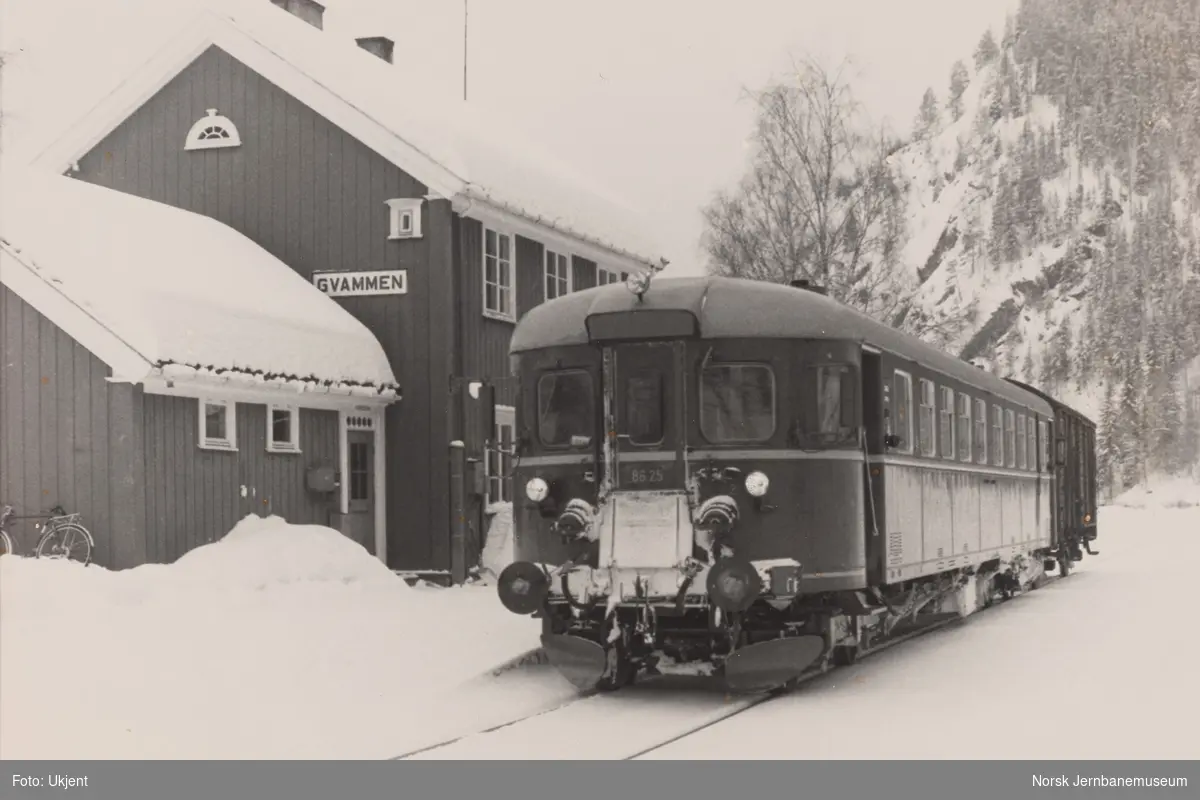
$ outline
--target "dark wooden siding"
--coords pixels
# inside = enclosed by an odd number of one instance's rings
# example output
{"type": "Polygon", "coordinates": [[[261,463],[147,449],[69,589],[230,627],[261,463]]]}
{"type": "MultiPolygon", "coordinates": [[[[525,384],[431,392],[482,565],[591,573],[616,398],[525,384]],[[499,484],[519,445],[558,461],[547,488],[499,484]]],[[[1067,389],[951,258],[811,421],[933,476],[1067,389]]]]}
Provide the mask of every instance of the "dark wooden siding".
{"type": "Polygon", "coordinates": [[[294,524],[330,524],[329,513],[336,509],[337,495],[311,494],[306,487],[305,471],[312,465],[338,463],[338,417],[335,411],[300,409],[300,454],[275,454],[266,451],[266,406],[238,403],[236,410],[237,453],[204,450],[198,447],[198,399],[145,394],[143,400],[147,549],[148,561],[170,563],[191,549],[218,540],[247,514],[277,515],[294,524]]]}
{"type": "MultiPolygon", "coordinates": [[[[127,567],[140,562],[144,548],[141,529],[135,521],[141,475],[136,462],[136,413],[131,387],[106,383],[111,373],[107,366],[10,290],[0,284],[0,502],[14,505],[18,515],[40,514],[57,505],[82,514],[81,521],[95,536],[94,562],[105,567],[127,567]]],[[[38,541],[30,520],[13,522],[12,534],[19,550],[30,554],[38,541]]]]}
{"type": "Polygon", "coordinates": [[[216,218],[243,233],[307,278],[316,270],[408,269],[408,294],[402,296],[341,298],[337,300],[378,337],[403,388],[403,401],[387,411],[388,463],[388,548],[390,565],[399,568],[447,567],[448,483],[444,478],[448,381],[431,379],[431,372],[444,372],[446,336],[430,336],[433,322],[447,320],[450,312],[444,305],[446,287],[433,285],[435,277],[450,272],[442,247],[432,261],[434,203],[425,203],[424,239],[389,242],[388,198],[425,196],[426,187],[219,49],[211,47],[81,160],[77,177],[216,218]],[[184,151],[187,130],[210,107],[237,124],[243,144],[235,149],[184,151]]]}

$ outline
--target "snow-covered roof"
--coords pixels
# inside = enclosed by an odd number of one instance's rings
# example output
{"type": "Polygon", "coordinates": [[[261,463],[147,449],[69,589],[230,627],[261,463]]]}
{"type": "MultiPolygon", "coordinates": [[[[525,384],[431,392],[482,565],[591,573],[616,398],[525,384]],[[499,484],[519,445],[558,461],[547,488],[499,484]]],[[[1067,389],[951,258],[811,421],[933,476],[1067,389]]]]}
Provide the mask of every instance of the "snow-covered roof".
{"type": "Polygon", "coordinates": [[[454,199],[460,212],[479,217],[491,211],[523,221],[582,245],[581,254],[657,266],[662,255],[641,215],[595,186],[575,169],[554,159],[528,137],[491,116],[481,117],[459,99],[437,101],[418,89],[422,79],[361,49],[351,36],[321,31],[264,0],[122,0],[118,3],[97,3],[92,0],[6,0],[0,27],[10,31],[0,47],[12,54],[5,70],[5,91],[19,133],[7,135],[5,145],[37,157],[57,169],[80,156],[211,44],[216,44],[388,158],[438,194],[454,199]],[[57,98],[52,105],[38,101],[48,95],[57,98]]]}
{"type": "Polygon", "coordinates": [[[381,345],[363,324],[300,275],[242,234],[211,218],[74,179],[3,163],[0,169],[0,281],[111,367],[116,380],[140,382],[150,379],[221,379],[240,385],[389,398],[396,396],[395,378],[381,345]]]}

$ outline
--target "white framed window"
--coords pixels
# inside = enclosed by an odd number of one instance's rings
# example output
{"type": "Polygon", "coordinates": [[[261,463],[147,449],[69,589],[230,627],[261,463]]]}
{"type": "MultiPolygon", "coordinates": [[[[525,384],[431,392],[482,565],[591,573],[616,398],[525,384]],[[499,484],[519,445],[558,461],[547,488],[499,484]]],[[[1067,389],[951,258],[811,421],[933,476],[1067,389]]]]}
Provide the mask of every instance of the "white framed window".
{"type": "Polygon", "coordinates": [[[956,454],[955,423],[954,416],[955,410],[953,389],[948,387],[941,387],[942,401],[939,411],[941,451],[942,457],[948,459],[954,459],[956,454]]]}
{"type": "Polygon", "coordinates": [[[206,109],[206,115],[195,122],[189,130],[185,140],[185,150],[199,150],[234,147],[240,146],[241,142],[240,135],[237,128],[231,120],[224,116],[218,114],[218,110],[214,108],[206,109]]]}
{"type": "Polygon", "coordinates": [[[572,277],[571,260],[569,256],[546,248],[544,252],[544,299],[548,301],[566,295],[572,291],[572,277]]]}
{"type": "Polygon", "coordinates": [[[983,400],[977,398],[974,402],[975,406],[974,432],[974,457],[975,463],[987,465],[988,461],[987,414],[987,403],[983,400]]]}
{"type": "Polygon", "coordinates": [[[1003,466],[1004,460],[1004,447],[1003,426],[1002,421],[1003,413],[1001,407],[997,405],[992,405],[992,438],[989,448],[992,454],[992,464],[995,466],[1003,466]]]}
{"type": "Polygon", "coordinates": [[[913,453],[913,425],[911,413],[913,396],[912,389],[912,378],[908,373],[895,369],[893,385],[893,402],[894,414],[888,419],[888,433],[896,435],[900,440],[896,450],[901,453],[909,454],[913,453]]]}
{"type": "Polygon", "coordinates": [[[267,451],[274,453],[300,453],[300,411],[298,407],[272,404],[267,406],[267,451]]]}
{"type": "Polygon", "coordinates": [[[602,286],[623,281],[622,274],[617,271],[607,269],[601,266],[597,265],[597,278],[596,280],[597,286],[602,286]]]}
{"type": "Polygon", "coordinates": [[[972,410],[971,397],[960,392],[957,396],[957,445],[958,457],[960,461],[969,463],[972,459],[972,410]]]}
{"type": "Polygon", "coordinates": [[[1006,460],[1005,465],[1010,468],[1015,467],[1016,458],[1015,445],[1015,412],[1009,409],[1005,411],[1005,424],[1004,428],[1005,438],[1005,450],[1006,460]]]}
{"type": "Polygon", "coordinates": [[[203,449],[232,451],[237,449],[236,436],[236,402],[203,397],[198,399],[199,420],[198,441],[199,447],[203,449]]]}
{"type": "Polygon", "coordinates": [[[935,388],[933,382],[925,379],[919,379],[920,394],[919,429],[920,453],[924,456],[934,456],[936,452],[936,439],[934,426],[935,418],[935,388]]]}
{"type": "Polygon", "coordinates": [[[421,218],[422,199],[417,198],[398,198],[386,200],[386,204],[389,209],[389,239],[401,239],[418,238],[422,237],[421,218]]]}
{"type": "Polygon", "coordinates": [[[485,226],[483,240],[483,291],[484,315],[508,321],[515,321],[514,236],[485,226]]]}
{"type": "Polygon", "coordinates": [[[1016,464],[1017,468],[1023,470],[1027,469],[1026,458],[1026,451],[1028,439],[1026,431],[1026,416],[1018,413],[1016,423],[1016,464]]]}
{"type": "Polygon", "coordinates": [[[495,428],[492,435],[492,441],[485,458],[486,492],[485,504],[513,501],[511,476],[515,433],[515,408],[497,405],[495,415],[495,428]]]}

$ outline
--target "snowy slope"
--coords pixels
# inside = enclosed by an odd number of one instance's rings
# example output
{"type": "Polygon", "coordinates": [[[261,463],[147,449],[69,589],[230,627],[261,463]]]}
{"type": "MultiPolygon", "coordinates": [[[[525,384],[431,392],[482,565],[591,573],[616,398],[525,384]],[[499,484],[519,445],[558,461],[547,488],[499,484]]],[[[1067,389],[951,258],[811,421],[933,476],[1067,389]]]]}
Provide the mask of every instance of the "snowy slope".
{"type": "Polygon", "coordinates": [[[463,197],[491,204],[652,264],[659,262],[659,247],[640,214],[573,166],[560,161],[511,121],[479,116],[458,97],[449,99],[421,90],[422,76],[389,64],[362,50],[346,30],[319,30],[263,0],[126,0],[102,5],[86,0],[8,0],[0,11],[0,51],[10,53],[4,76],[5,149],[24,158],[38,153],[171,40],[199,27],[205,11],[246,36],[345,101],[333,120],[337,125],[362,115],[385,127],[397,141],[416,149],[451,173],[463,197]],[[39,101],[48,95],[58,98],[52,105],[39,101]]]}
{"type": "MultiPolygon", "coordinates": [[[[939,105],[935,119],[889,159],[902,178],[907,206],[907,243],[901,261],[919,284],[919,306],[952,333],[947,349],[994,372],[1031,383],[1081,411],[1101,426],[1101,469],[1111,469],[1115,489],[1153,471],[1165,441],[1200,436],[1200,421],[1179,414],[1188,386],[1155,385],[1170,359],[1194,358],[1200,310],[1187,310],[1200,296],[1200,263],[1186,256],[1200,229],[1193,196],[1197,177],[1176,169],[1174,179],[1131,194],[1126,167],[1082,152],[1080,136],[1095,136],[1066,120],[1056,98],[1037,93],[1035,66],[1016,64],[1008,50],[978,68],[967,64],[968,82],[957,119],[947,103],[939,105]],[[1155,329],[1155,318],[1176,320],[1172,330],[1155,329]],[[1169,204],[1174,228],[1166,228],[1164,207],[1169,204]]],[[[1200,467],[1200,451],[1190,455],[1200,467]]]]}
{"type": "Polygon", "coordinates": [[[395,377],[380,344],[363,324],[289,267],[243,235],[210,218],[72,179],[5,164],[0,192],[0,239],[5,247],[0,278],[41,311],[112,363],[111,351],[132,351],[116,377],[139,381],[161,364],[168,376],[234,369],[243,381],[285,381],[298,389],[306,384],[360,386],[370,394],[395,390],[395,377]],[[97,323],[124,347],[97,348],[94,336],[72,328],[62,315],[97,323]]]}

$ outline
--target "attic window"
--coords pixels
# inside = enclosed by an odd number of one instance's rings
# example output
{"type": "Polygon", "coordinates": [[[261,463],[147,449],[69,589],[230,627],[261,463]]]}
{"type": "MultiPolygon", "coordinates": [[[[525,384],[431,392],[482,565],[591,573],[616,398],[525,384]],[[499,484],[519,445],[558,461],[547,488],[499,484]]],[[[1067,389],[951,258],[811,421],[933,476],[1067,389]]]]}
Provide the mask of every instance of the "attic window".
{"type": "Polygon", "coordinates": [[[235,125],[227,117],[218,115],[217,109],[207,109],[207,115],[195,122],[188,133],[184,150],[210,149],[240,146],[241,142],[239,133],[235,125]]]}
{"type": "Polygon", "coordinates": [[[418,238],[422,237],[421,224],[421,199],[415,198],[400,198],[386,201],[390,214],[390,228],[389,239],[401,239],[418,238]]]}

